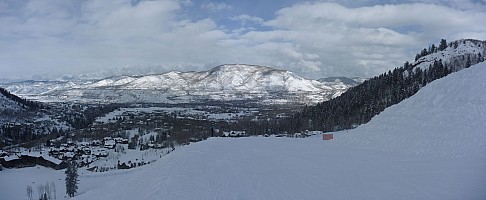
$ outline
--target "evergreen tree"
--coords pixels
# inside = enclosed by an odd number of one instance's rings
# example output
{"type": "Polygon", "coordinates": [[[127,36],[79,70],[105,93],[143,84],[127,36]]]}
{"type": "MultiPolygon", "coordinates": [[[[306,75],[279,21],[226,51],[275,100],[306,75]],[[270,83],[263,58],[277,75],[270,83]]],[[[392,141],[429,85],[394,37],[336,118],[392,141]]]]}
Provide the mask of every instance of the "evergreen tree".
{"type": "Polygon", "coordinates": [[[438,49],[438,51],[441,51],[446,49],[447,47],[447,43],[445,39],[442,39],[440,42],[438,49]]]}
{"type": "Polygon", "coordinates": [[[416,54],[415,59],[416,62],[420,57],[421,59],[421,55],[420,54],[416,54]]]}
{"type": "Polygon", "coordinates": [[[76,193],[78,188],[77,183],[78,185],[77,163],[73,160],[68,163],[68,166],[65,172],[66,176],[65,180],[66,182],[66,195],[67,193],[69,197],[74,197],[75,193],[76,193]]]}

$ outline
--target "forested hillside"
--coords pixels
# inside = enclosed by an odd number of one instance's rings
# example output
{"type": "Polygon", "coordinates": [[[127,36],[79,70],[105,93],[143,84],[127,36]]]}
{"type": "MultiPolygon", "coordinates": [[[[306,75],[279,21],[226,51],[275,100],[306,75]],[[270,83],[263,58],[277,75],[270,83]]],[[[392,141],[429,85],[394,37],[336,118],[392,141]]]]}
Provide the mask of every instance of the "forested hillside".
{"type": "MultiPolygon", "coordinates": [[[[42,107],[43,106],[39,103],[34,101],[28,100],[24,98],[21,98],[15,95],[10,93],[10,92],[3,88],[0,88],[0,94],[11,100],[15,102],[20,106],[24,108],[37,109],[42,107]]],[[[4,102],[4,106],[6,106],[5,104],[4,102]]]]}
{"type": "Polygon", "coordinates": [[[322,102],[315,106],[307,107],[291,118],[289,123],[286,123],[291,131],[314,130],[334,131],[353,128],[365,123],[388,107],[398,103],[414,94],[423,87],[434,80],[439,79],[449,74],[471,66],[484,60],[485,49],[486,41],[467,39],[448,43],[443,39],[438,46],[432,45],[427,49],[422,50],[416,57],[415,62],[411,63],[407,62],[403,65],[366,81],[359,85],[350,89],[338,97],[329,101],[322,102]]]}

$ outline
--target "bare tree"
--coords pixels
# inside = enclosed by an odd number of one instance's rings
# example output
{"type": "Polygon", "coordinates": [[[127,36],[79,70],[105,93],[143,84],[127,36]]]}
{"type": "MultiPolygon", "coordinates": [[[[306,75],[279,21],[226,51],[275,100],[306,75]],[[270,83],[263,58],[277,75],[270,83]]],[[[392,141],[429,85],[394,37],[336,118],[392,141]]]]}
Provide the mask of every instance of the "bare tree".
{"type": "Polygon", "coordinates": [[[53,197],[55,197],[52,199],[56,200],[57,199],[56,186],[54,182],[52,181],[51,180],[50,187],[52,190],[53,195],[54,193],[53,197]]]}
{"type": "Polygon", "coordinates": [[[26,189],[26,194],[29,200],[32,200],[33,194],[32,186],[28,185],[26,189]]]}

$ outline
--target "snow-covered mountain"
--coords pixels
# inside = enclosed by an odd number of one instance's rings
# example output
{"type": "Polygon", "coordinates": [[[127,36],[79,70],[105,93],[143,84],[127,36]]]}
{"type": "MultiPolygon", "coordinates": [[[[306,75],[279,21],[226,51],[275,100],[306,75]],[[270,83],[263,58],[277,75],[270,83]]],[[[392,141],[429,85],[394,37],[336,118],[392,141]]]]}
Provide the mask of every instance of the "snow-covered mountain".
{"type": "MultiPolygon", "coordinates": [[[[117,103],[186,103],[210,101],[223,101],[246,100],[269,104],[298,103],[313,104],[331,99],[339,96],[348,89],[364,81],[360,78],[333,77],[316,80],[304,79],[289,71],[275,69],[263,66],[236,64],[220,65],[208,71],[194,72],[183,72],[173,71],[161,74],[130,76],[118,76],[95,80],[87,79],[83,80],[55,81],[30,81],[2,84],[0,85],[15,94],[25,98],[43,101],[67,101],[117,103]]],[[[460,66],[452,71],[457,71],[484,58],[486,51],[486,41],[466,39],[451,42],[441,49],[430,50],[419,56],[416,61],[409,63],[410,68],[418,67],[425,70],[436,61],[440,61],[445,65],[460,66]]]]}
{"type": "Polygon", "coordinates": [[[181,72],[173,71],[163,74],[132,76],[121,76],[111,77],[95,81],[77,82],[51,81],[53,82],[37,81],[10,83],[3,86],[18,95],[44,101],[68,101],[134,103],[180,103],[200,101],[225,100],[247,100],[260,101],[266,103],[303,103],[311,104],[327,100],[336,96],[356,84],[356,81],[349,82],[333,80],[329,81],[322,80],[320,81],[304,79],[289,71],[273,69],[269,67],[252,65],[231,64],[219,66],[207,71],[195,72],[181,72]]]}
{"type": "Polygon", "coordinates": [[[316,80],[327,86],[329,86],[335,89],[336,91],[334,94],[331,98],[335,98],[335,97],[339,96],[346,91],[351,87],[358,85],[366,80],[366,79],[358,77],[354,77],[350,78],[346,77],[326,77],[328,78],[323,78],[316,80]]]}
{"type": "Polygon", "coordinates": [[[125,174],[108,181],[98,178],[100,186],[96,188],[87,184],[97,183],[94,177],[81,175],[83,191],[73,199],[156,199],[162,197],[170,199],[363,199],[484,199],[486,193],[484,189],[486,174],[484,173],[486,149],[486,126],[484,122],[486,110],[486,93],[480,92],[485,87],[486,63],[482,63],[436,81],[426,86],[415,95],[401,103],[387,109],[367,124],[353,130],[335,133],[334,140],[324,142],[319,136],[302,139],[252,137],[235,139],[227,138],[214,138],[181,148],[145,168],[125,174]]]}
{"type": "MultiPolygon", "coordinates": [[[[469,66],[478,62],[482,57],[483,61],[486,53],[486,41],[483,41],[471,39],[462,39],[449,43],[445,49],[438,51],[430,52],[426,55],[420,57],[414,62],[409,64],[413,67],[418,67],[422,69],[426,69],[436,61],[441,61],[445,65],[449,65],[453,64],[457,66],[461,66],[462,68],[466,68],[467,63],[469,62],[469,66]]],[[[461,68],[452,69],[450,70],[457,71],[461,69],[461,68]]]]}

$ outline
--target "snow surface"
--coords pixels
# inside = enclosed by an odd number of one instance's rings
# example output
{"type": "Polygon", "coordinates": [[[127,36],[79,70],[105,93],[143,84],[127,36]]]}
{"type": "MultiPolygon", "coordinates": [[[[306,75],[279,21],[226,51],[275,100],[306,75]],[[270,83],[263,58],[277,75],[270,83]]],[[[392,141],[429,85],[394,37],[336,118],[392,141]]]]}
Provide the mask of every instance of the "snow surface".
{"type": "Polygon", "coordinates": [[[486,154],[486,98],[484,77],[486,77],[486,61],[470,67],[433,82],[420,90],[413,96],[396,105],[390,107],[375,117],[367,124],[362,125],[343,136],[346,142],[350,142],[354,146],[359,146],[363,148],[378,149],[388,151],[396,151],[427,156],[440,156],[448,158],[461,157],[474,157],[486,154]]]}
{"type": "Polygon", "coordinates": [[[486,163],[471,159],[448,160],[444,159],[419,159],[415,157],[374,150],[357,150],[323,141],[318,138],[301,139],[250,137],[252,138],[228,139],[218,138],[194,144],[176,151],[144,169],[112,180],[98,188],[81,194],[73,199],[241,199],[481,199],[485,196],[484,185],[486,177],[483,171],[486,163]]]}
{"type": "Polygon", "coordinates": [[[457,48],[452,47],[448,46],[445,50],[430,54],[420,58],[416,61],[411,64],[422,69],[423,70],[428,69],[429,66],[435,62],[433,61],[438,61],[442,60],[443,64],[450,64],[452,58],[464,56],[470,54],[476,54],[480,53],[484,56],[486,52],[485,43],[484,41],[473,42],[469,40],[458,40],[458,44],[457,48]]]}
{"type": "MultiPolygon", "coordinates": [[[[108,173],[98,176],[80,175],[80,191],[74,199],[258,199],[441,199],[476,199],[481,200],[486,199],[486,138],[485,133],[486,93],[482,92],[486,86],[486,63],[481,63],[433,82],[405,101],[387,109],[368,123],[353,130],[336,132],[333,140],[323,141],[318,135],[307,138],[250,137],[244,138],[215,138],[181,147],[151,164],[143,167],[112,174],[108,173]]],[[[17,183],[29,176],[35,177],[57,172],[44,171],[38,175],[31,173],[32,168],[27,168],[25,174],[9,169],[0,172],[0,194],[7,199],[25,199],[25,183],[17,183]]]]}

